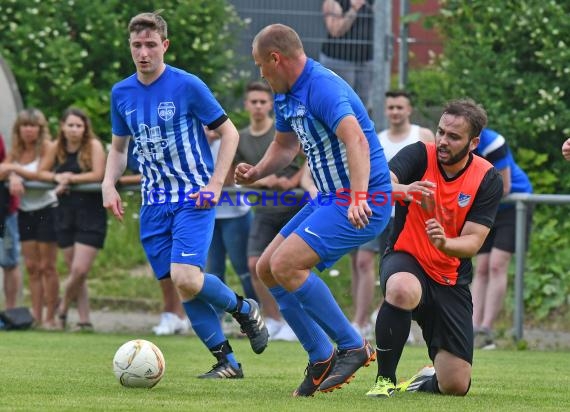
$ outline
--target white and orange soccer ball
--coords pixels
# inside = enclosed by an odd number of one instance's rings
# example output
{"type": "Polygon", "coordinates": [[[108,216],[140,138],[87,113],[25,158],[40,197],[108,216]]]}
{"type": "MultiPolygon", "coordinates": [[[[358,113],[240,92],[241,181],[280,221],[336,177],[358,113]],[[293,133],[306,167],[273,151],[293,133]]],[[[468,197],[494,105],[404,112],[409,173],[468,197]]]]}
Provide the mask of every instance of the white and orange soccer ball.
{"type": "Polygon", "coordinates": [[[165,362],[163,354],[158,347],[151,342],[146,340],[139,339],[129,341],[122,345],[116,352],[113,359],[113,370],[116,377],[122,386],[133,388],[152,388],[160,381],[165,371],[165,362]]]}

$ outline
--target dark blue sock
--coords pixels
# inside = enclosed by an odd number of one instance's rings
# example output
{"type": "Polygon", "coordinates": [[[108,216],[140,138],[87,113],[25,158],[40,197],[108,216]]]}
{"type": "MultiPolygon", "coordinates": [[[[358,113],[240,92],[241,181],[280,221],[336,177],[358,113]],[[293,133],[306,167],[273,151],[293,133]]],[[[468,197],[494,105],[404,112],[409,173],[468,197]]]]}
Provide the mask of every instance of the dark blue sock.
{"type": "Polygon", "coordinates": [[[319,362],[329,358],[334,348],[327,335],[321,328],[305,311],[297,299],[294,294],[287,292],[282,286],[276,286],[268,289],[274,297],[284,318],[295,333],[303,347],[308,352],[310,363],[319,362]]]}
{"type": "MultiPolygon", "coordinates": [[[[226,340],[219,321],[218,315],[213,306],[199,299],[194,299],[189,301],[183,302],[183,306],[191,322],[192,327],[196,334],[209,350],[210,349],[219,345],[226,340]]],[[[228,360],[234,367],[238,368],[238,364],[232,352],[226,355],[228,360]]]]}
{"type": "MultiPolygon", "coordinates": [[[[225,284],[215,275],[204,273],[204,283],[202,288],[196,296],[197,298],[210,304],[216,308],[218,308],[226,312],[235,312],[238,306],[238,299],[234,291],[225,284]]],[[[249,313],[249,304],[244,301],[240,311],[242,313],[249,313]]]]}
{"type": "Polygon", "coordinates": [[[363,339],[352,326],[340,308],[327,285],[314,273],[311,271],[306,281],[296,290],[292,292],[297,298],[305,310],[318,324],[337,345],[339,349],[351,349],[363,347],[363,339]]]}

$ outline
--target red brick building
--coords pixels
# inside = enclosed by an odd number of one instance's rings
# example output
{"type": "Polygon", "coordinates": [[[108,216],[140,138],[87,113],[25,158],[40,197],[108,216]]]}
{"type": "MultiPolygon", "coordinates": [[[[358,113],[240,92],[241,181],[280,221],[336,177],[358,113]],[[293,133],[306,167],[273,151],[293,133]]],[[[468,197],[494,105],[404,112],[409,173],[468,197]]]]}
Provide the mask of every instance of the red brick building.
{"type": "MultiPolygon", "coordinates": [[[[425,29],[423,25],[425,18],[423,17],[419,20],[409,24],[409,30],[408,34],[409,38],[408,43],[409,54],[408,61],[410,69],[416,68],[427,65],[432,58],[433,54],[437,55],[441,54],[443,47],[443,42],[441,38],[434,29],[425,29]]],[[[409,14],[420,13],[424,16],[431,16],[439,13],[440,6],[438,0],[425,0],[419,3],[413,2],[409,0],[409,14]]],[[[393,0],[392,7],[392,26],[394,38],[399,40],[400,20],[400,0],[393,0]]],[[[397,74],[399,61],[399,43],[395,41],[392,65],[392,72],[397,74]]]]}

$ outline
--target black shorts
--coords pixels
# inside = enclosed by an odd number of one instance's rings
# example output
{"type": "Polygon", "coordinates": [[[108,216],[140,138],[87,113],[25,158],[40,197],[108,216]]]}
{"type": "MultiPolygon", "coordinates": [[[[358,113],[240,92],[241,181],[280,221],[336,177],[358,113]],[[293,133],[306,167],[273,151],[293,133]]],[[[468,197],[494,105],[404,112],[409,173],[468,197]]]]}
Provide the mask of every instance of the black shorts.
{"type": "MultiPolygon", "coordinates": [[[[516,237],[516,207],[510,207],[508,208],[499,210],[496,215],[495,222],[490,231],[478,254],[490,253],[492,248],[494,248],[511,253],[515,253],[516,237]]],[[[530,206],[527,210],[526,223],[526,248],[528,248],[530,231],[531,231],[533,210],[530,206]]]]}
{"type": "Polygon", "coordinates": [[[94,247],[102,250],[106,236],[107,220],[106,210],[99,204],[81,208],[66,206],[60,204],[56,209],[55,225],[57,241],[60,248],[66,248],[71,246],[75,243],[79,243],[94,247]]]}
{"type": "Polygon", "coordinates": [[[18,211],[18,228],[21,242],[29,241],[46,242],[55,242],[57,238],[56,237],[55,225],[54,221],[55,215],[55,207],[49,206],[45,208],[33,211],[18,211]]]}
{"type": "Polygon", "coordinates": [[[407,253],[391,251],[383,257],[380,276],[382,289],[385,295],[386,282],[391,275],[398,272],[409,272],[417,277],[422,287],[422,295],[420,303],[417,308],[413,310],[412,315],[421,328],[423,337],[426,342],[430,358],[433,362],[438,351],[442,349],[447,351],[471,364],[473,360],[473,332],[472,319],[473,309],[471,293],[468,285],[458,285],[452,286],[442,285],[432,280],[425,272],[417,260],[407,253]]]}
{"type": "Polygon", "coordinates": [[[254,212],[254,216],[248,240],[248,244],[247,251],[248,257],[259,257],[263,253],[265,249],[280,231],[301,208],[297,207],[293,207],[285,212],[270,213],[272,212],[254,212]]]}

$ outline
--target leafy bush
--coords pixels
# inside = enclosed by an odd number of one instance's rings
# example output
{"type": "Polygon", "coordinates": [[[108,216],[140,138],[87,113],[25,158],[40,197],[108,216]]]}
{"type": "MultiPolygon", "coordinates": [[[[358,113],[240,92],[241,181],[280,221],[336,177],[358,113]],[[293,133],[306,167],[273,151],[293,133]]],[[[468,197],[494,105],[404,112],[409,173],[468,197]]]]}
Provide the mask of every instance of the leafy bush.
{"type": "MultiPolygon", "coordinates": [[[[570,53],[568,41],[570,34],[570,21],[567,17],[570,12],[570,3],[561,1],[519,0],[445,0],[435,24],[445,38],[445,49],[440,68],[446,71],[454,97],[469,96],[483,104],[489,113],[490,126],[504,134],[513,148],[523,147],[547,154],[552,163],[561,163],[560,148],[565,136],[570,135],[570,96],[566,92],[570,87],[568,60],[570,53]]],[[[558,185],[557,191],[565,187],[558,185]]]]}
{"type": "MultiPolygon", "coordinates": [[[[85,0],[5,0],[0,3],[0,30],[2,37],[0,52],[13,70],[26,106],[35,106],[46,112],[54,128],[65,107],[73,105],[86,109],[91,116],[96,133],[104,139],[110,139],[109,105],[110,89],[114,83],[136,71],[129,53],[127,25],[131,17],[141,12],[156,10],[156,2],[145,0],[135,2],[112,0],[101,2],[85,0]]],[[[235,67],[236,59],[232,47],[242,24],[233,7],[225,0],[197,0],[191,1],[165,0],[160,3],[172,42],[165,57],[166,62],[197,74],[220,96],[229,97],[237,93],[236,86],[240,85],[240,75],[235,67]]]]}

